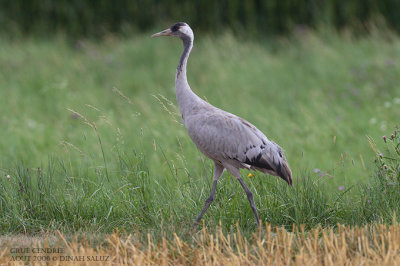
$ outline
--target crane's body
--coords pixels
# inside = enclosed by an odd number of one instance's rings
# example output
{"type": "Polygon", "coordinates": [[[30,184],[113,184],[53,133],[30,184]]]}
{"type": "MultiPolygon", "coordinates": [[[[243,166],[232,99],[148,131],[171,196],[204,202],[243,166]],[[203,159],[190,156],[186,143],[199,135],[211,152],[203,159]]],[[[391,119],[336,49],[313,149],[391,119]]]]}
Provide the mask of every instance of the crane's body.
{"type": "Polygon", "coordinates": [[[213,106],[196,95],[191,89],[187,81],[186,70],[187,61],[193,45],[194,37],[192,30],[186,23],[180,22],[175,24],[170,28],[159,33],[153,35],[153,37],[162,36],[176,36],[182,39],[184,47],[177,69],[175,82],[177,102],[181,113],[183,122],[187,129],[189,135],[199,150],[206,156],[214,161],[214,179],[211,192],[200,214],[196,220],[195,225],[199,222],[214,198],[217,182],[225,169],[229,171],[234,177],[238,179],[246,193],[258,225],[259,221],[258,214],[251,191],[247,187],[241,177],[239,169],[242,168],[258,170],[262,172],[281,177],[290,185],[292,184],[291,171],[286,159],[281,148],[275,143],[271,141],[259,130],[253,125],[244,119],[213,106]]]}

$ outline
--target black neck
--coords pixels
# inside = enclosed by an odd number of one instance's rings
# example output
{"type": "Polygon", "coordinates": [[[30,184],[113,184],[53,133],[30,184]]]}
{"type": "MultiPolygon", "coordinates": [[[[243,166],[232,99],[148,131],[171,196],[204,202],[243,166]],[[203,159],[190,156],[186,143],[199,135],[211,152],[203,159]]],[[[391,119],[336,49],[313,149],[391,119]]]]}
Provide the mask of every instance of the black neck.
{"type": "Polygon", "coordinates": [[[188,37],[182,37],[182,38],[184,49],[180,58],[180,60],[177,69],[178,75],[183,71],[181,70],[185,70],[186,65],[193,43],[192,39],[188,37]]]}

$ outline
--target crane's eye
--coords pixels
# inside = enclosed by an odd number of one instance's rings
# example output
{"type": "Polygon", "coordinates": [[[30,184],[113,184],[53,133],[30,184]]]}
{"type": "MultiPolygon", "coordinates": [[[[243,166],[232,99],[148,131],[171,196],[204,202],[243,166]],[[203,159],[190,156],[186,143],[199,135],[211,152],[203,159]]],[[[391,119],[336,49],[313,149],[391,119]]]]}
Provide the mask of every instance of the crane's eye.
{"type": "Polygon", "coordinates": [[[173,32],[175,32],[179,30],[181,28],[179,27],[185,26],[185,23],[181,22],[179,22],[177,23],[172,26],[171,26],[170,30],[173,32]]]}
{"type": "Polygon", "coordinates": [[[171,27],[171,31],[174,32],[178,31],[180,27],[179,25],[174,25],[171,27]]]}

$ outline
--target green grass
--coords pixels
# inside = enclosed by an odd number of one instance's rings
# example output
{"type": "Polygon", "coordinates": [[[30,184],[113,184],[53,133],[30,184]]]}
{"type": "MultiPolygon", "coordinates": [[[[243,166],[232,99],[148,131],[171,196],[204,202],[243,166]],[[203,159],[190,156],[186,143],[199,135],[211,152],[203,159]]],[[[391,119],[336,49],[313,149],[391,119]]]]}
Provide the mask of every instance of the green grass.
{"type": "MultiPolygon", "coordinates": [[[[110,232],[116,228],[149,230],[158,237],[163,232],[186,232],[201,209],[211,187],[212,179],[212,163],[197,150],[187,135],[175,103],[174,76],[182,45],[177,39],[151,39],[148,34],[121,40],[112,36],[99,43],[84,41],[72,46],[62,38],[49,40],[14,40],[0,39],[0,89],[3,102],[0,106],[0,123],[2,131],[0,142],[0,233],[35,232],[57,229],[65,231],[110,232]]],[[[294,175],[294,187],[290,188],[277,178],[257,173],[251,180],[244,171],[245,181],[253,192],[262,220],[290,228],[293,223],[306,224],[308,228],[318,225],[361,224],[382,220],[391,222],[393,211],[399,211],[399,190],[391,190],[393,198],[386,195],[387,185],[378,181],[387,179],[376,170],[374,150],[370,146],[367,135],[378,143],[377,152],[385,146],[380,137],[391,133],[400,120],[400,38],[386,33],[378,33],[358,39],[330,32],[317,34],[295,35],[287,39],[256,41],[239,39],[228,34],[218,37],[196,36],[195,47],[189,61],[188,78],[193,90],[213,104],[247,119],[284,148],[294,175]],[[380,212],[381,204],[389,201],[385,215],[380,212]],[[372,204],[370,198],[381,193],[372,204]]],[[[255,227],[250,206],[238,182],[226,172],[218,184],[216,198],[203,220],[210,228],[222,221],[225,230],[235,230],[235,222],[239,221],[242,232],[251,232],[255,227]]]]}

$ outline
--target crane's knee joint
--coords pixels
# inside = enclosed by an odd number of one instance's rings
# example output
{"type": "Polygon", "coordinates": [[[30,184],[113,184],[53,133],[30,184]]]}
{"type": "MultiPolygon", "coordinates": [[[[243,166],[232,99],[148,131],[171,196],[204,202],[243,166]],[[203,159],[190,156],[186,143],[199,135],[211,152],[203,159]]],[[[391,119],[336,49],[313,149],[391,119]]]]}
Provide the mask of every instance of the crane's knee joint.
{"type": "Polygon", "coordinates": [[[253,199],[253,194],[249,191],[250,192],[246,192],[247,196],[249,200],[253,199]]]}
{"type": "Polygon", "coordinates": [[[206,203],[210,203],[213,202],[214,198],[214,196],[211,196],[206,199],[206,203]]]}

